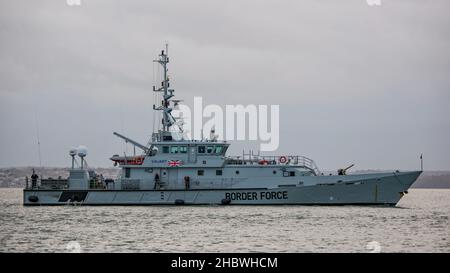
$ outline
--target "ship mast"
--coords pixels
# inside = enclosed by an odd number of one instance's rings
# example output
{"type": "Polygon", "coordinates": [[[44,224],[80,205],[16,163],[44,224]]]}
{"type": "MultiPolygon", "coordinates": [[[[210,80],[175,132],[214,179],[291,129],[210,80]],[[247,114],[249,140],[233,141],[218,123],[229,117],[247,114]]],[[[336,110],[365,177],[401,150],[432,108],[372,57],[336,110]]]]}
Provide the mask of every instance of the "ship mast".
{"type": "Polygon", "coordinates": [[[168,50],[168,44],[166,44],[166,51],[162,50],[161,54],[159,55],[159,59],[153,61],[159,63],[163,68],[163,80],[161,83],[161,87],[157,88],[153,85],[153,92],[163,92],[163,99],[160,106],[153,105],[153,109],[162,111],[163,115],[162,122],[162,126],[163,132],[167,132],[171,126],[175,123],[175,119],[171,114],[173,108],[170,107],[170,100],[173,96],[174,89],[169,89],[170,86],[169,81],[167,65],[169,63],[168,50]]]}

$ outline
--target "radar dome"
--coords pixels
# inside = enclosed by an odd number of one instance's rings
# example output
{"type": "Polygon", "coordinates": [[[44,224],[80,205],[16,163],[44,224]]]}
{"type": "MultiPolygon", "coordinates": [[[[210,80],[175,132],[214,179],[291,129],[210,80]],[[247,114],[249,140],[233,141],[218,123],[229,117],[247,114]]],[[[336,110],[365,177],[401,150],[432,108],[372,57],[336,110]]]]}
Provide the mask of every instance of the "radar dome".
{"type": "Polygon", "coordinates": [[[78,156],[83,157],[85,157],[87,154],[87,148],[88,147],[81,145],[77,148],[78,156]]]}
{"type": "Polygon", "coordinates": [[[75,156],[77,153],[77,149],[75,148],[71,148],[69,152],[70,157],[71,156],[75,156]]]}

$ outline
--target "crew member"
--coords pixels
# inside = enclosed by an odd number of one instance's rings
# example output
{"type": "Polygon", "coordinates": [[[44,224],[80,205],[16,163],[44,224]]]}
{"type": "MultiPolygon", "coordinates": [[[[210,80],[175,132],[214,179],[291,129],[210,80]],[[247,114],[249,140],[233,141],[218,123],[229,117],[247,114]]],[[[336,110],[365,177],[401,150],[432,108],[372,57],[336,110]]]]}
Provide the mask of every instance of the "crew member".
{"type": "Polygon", "coordinates": [[[188,190],[190,189],[190,178],[189,176],[185,176],[184,178],[185,184],[185,189],[188,190]]]}
{"type": "Polygon", "coordinates": [[[154,179],[154,183],[155,181],[154,185],[154,189],[158,189],[157,188],[159,189],[160,185],[160,180],[159,175],[160,174],[156,173],[154,179]]]}
{"type": "Polygon", "coordinates": [[[37,186],[37,181],[39,177],[38,176],[35,172],[34,168],[33,167],[33,172],[31,176],[32,186],[32,188],[36,188],[37,186]]]}

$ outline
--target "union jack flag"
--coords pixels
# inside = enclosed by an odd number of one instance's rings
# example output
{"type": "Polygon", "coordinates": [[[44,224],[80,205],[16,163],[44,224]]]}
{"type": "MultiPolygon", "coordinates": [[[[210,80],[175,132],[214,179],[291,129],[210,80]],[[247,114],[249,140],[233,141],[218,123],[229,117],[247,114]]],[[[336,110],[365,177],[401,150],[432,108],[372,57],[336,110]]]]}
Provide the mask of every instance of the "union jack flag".
{"type": "Polygon", "coordinates": [[[177,167],[182,165],[183,163],[182,161],[178,160],[171,160],[169,161],[168,162],[168,166],[171,167],[177,167]]]}

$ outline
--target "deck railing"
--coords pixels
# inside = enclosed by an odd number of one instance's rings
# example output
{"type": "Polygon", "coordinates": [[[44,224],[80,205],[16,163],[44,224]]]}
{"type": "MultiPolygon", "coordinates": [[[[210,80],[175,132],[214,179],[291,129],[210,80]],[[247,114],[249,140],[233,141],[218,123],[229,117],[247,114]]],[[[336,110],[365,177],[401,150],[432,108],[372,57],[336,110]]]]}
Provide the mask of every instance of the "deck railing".
{"type": "Polygon", "coordinates": [[[249,156],[226,156],[226,164],[233,165],[269,165],[292,166],[298,166],[307,168],[313,171],[316,175],[320,175],[320,171],[314,161],[308,157],[296,155],[276,156],[247,155],[249,156]]]}

